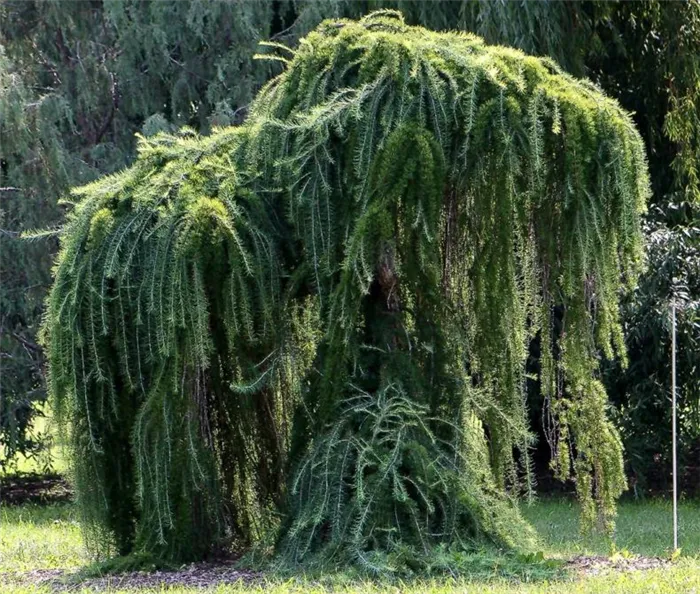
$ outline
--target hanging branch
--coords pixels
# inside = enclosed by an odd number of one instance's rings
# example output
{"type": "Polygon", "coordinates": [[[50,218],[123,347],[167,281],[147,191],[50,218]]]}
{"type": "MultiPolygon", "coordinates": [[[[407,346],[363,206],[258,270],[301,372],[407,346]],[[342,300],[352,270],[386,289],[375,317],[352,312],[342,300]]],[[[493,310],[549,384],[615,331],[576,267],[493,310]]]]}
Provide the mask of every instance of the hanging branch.
{"type": "Polygon", "coordinates": [[[72,428],[72,462],[85,523],[103,550],[115,542],[120,551],[145,550],[169,559],[201,558],[228,538],[243,548],[272,533],[280,557],[288,562],[356,564],[371,572],[434,567],[436,548],[477,546],[487,541],[518,549],[534,539],[513,501],[533,490],[526,365],[532,340],[541,343],[540,378],[559,476],[575,478],[584,529],[601,522],[613,530],[616,500],[625,487],[620,436],[606,415],[607,397],[598,376],[599,354],[625,357],[618,300],[642,268],[640,219],[649,193],[644,147],[629,115],[591,83],[572,78],[551,63],[467,34],[433,32],[406,25],[398,12],[380,11],[357,21],[324,21],[287,59],[286,69],[260,92],[242,125],[202,138],[190,131],[141,139],[135,166],[73,192],[77,202],[64,228],[44,334],[50,366],[50,390],[60,418],[72,428]]]}

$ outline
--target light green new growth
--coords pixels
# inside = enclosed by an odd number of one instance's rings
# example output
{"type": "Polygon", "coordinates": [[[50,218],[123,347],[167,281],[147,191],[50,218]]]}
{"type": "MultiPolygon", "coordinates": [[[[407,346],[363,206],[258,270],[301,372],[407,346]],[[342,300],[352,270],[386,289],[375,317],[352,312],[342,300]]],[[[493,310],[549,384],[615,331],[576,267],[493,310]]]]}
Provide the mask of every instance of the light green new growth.
{"type": "Polygon", "coordinates": [[[629,116],[590,83],[567,76],[554,63],[507,48],[487,46],[476,36],[408,27],[396,12],[377,12],[359,21],[326,21],[286,59],[288,68],[261,91],[245,124],[201,138],[188,131],[141,141],[139,159],[131,169],[75,191],[78,202],[65,229],[45,326],[52,395],[71,433],[77,494],[96,544],[125,553],[138,548],[176,559],[201,557],[226,540],[244,547],[278,529],[278,553],[292,562],[357,563],[372,570],[425,566],[435,546],[471,546],[487,539],[511,547],[525,546],[533,535],[517,511],[516,497],[534,492],[527,411],[528,376],[534,371],[546,403],[545,419],[559,477],[575,477],[586,527],[599,518],[611,529],[616,499],[625,487],[620,438],[606,415],[607,397],[597,376],[599,354],[625,356],[617,306],[621,292],[634,284],[641,260],[640,218],[649,191],[643,145],[629,116]]]}

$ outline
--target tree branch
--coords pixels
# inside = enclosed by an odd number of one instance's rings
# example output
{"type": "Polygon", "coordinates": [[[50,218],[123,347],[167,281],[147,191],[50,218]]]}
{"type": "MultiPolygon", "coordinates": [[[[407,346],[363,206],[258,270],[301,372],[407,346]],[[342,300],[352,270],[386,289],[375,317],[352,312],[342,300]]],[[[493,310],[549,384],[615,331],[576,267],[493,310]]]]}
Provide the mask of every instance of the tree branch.
{"type": "Polygon", "coordinates": [[[29,340],[14,332],[11,332],[11,336],[17,340],[21,344],[26,348],[35,352],[41,352],[42,350],[40,346],[32,341],[29,340]]]}

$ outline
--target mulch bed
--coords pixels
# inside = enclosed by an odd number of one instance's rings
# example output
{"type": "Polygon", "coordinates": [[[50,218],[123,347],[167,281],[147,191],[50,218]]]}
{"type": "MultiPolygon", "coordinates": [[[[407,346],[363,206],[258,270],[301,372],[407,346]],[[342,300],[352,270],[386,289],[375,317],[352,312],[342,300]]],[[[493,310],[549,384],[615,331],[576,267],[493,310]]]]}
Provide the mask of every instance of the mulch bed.
{"type": "MultiPolygon", "coordinates": [[[[236,569],[229,563],[195,563],[174,571],[134,572],[78,580],[76,572],[58,569],[40,570],[9,574],[0,574],[0,584],[31,585],[46,586],[55,592],[68,592],[86,588],[98,592],[110,589],[121,589],[125,590],[147,588],[160,590],[175,586],[194,588],[212,588],[223,584],[250,583],[262,580],[264,576],[260,573],[236,569]]],[[[577,556],[568,561],[565,566],[573,575],[580,577],[590,577],[615,571],[619,572],[640,571],[670,567],[670,561],[655,557],[629,556],[631,557],[577,556]]]]}
{"type": "Polygon", "coordinates": [[[58,569],[40,570],[18,573],[0,575],[0,584],[47,586],[54,592],[68,592],[85,588],[97,591],[104,591],[108,589],[139,589],[143,588],[162,589],[177,586],[196,588],[205,588],[242,582],[248,583],[261,578],[260,573],[239,570],[227,564],[195,563],[184,567],[176,571],[131,572],[101,577],[78,580],[76,572],[58,569]]]}
{"type": "Polygon", "coordinates": [[[634,555],[627,557],[617,555],[613,557],[599,556],[582,556],[575,556],[567,562],[565,566],[568,569],[581,576],[593,576],[615,571],[625,572],[666,568],[672,564],[669,560],[656,557],[646,557],[634,555]]]}

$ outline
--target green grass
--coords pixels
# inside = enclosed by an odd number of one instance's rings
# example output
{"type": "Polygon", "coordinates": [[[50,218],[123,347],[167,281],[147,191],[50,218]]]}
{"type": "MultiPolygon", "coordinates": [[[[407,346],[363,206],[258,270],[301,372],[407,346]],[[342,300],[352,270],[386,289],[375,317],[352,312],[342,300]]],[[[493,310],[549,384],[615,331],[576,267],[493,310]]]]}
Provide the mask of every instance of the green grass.
{"type": "Polygon", "coordinates": [[[38,505],[4,506],[0,508],[0,573],[13,571],[22,572],[39,569],[72,568],[81,566],[89,561],[85,552],[79,525],[76,519],[76,509],[71,505],[58,504],[45,506],[38,505]]]}
{"type": "MultiPolygon", "coordinates": [[[[578,506],[575,501],[543,499],[530,507],[523,507],[524,516],[534,525],[541,537],[543,550],[547,556],[570,556],[585,554],[610,554],[612,544],[607,538],[599,534],[588,538],[582,538],[578,529],[578,506]]],[[[626,501],[620,504],[616,525],[615,546],[618,550],[626,549],[636,554],[647,556],[670,556],[673,546],[672,521],[672,507],[670,501],[653,500],[641,502],[626,501]]],[[[700,556],[700,502],[682,502],[679,506],[679,544],[685,556],[700,556]]]]}
{"type": "MultiPolygon", "coordinates": [[[[220,586],[212,590],[220,594],[266,593],[273,594],[321,594],[327,592],[381,594],[456,594],[481,592],[491,594],[557,594],[561,593],[584,594],[613,593],[627,594],[656,593],[700,593],[700,507],[699,503],[685,502],[680,505],[680,540],[684,554],[670,569],[623,573],[619,572],[584,578],[573,576],[557,580],[545,571],[520,572],[518,579],[504,577],[495,564],[504,563],[503,559],[474,557],[478,573],[470,578],[429,580],[407,583],[376,583],[351,580],[344,576],[328,575],[322,581],[299,577],[291,579],[273,578],[261,584],[220,586]]],[[[39,569],[78,568],[90,562],[84,550],[74,507],[70,505],[28,506],[0,508],[0,572],[22,572],[39,569]]],[[[578,534],[577,506],[574,502],[558,500],[544,500],[523,511],[541,534],[543,551],[546,556],[564,559],[581,554],[609,555],[612,549],[610,541],[600,536],[583,539],[578,534]]],[[[615,546],[619,549],[649,556],[668,556],[671,546],[671,508],[668,502],[653,501],[641,503],[621,503],[615,546]]],[[[0,592],[33,593],[41,589],[21,584],[0,578],[0,592]]],[[[166,591],[172,594],[194,594],[202,591],[184,588],[173,588],[166,591]]]]}

